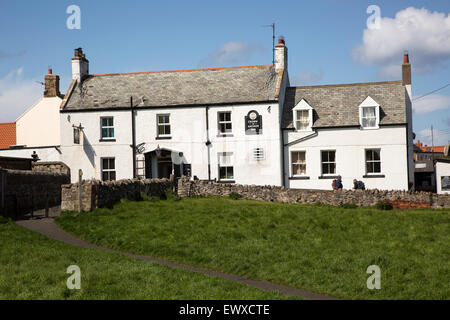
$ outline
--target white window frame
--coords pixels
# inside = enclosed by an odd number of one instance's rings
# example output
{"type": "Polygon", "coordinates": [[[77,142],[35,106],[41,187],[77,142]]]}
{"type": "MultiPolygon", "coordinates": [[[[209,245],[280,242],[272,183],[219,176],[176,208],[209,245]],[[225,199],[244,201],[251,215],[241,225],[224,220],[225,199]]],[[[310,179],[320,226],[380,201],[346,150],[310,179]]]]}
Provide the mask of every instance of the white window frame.
{"type": "Polygon", "coordinates": [[[337,154],[336,150],[329,149],[326,150],[320,150],[320,168],[322,176],[333,176],[338,175],[337,172],[337,154]],[[335,168],[335,172],[333,173],[324,173],[323,170],[323,165],[324,163],[331,164],[329,163],[334,163],[335,168]],[[334,162],[327,161],[325,162],[323,161],[323,157],[322,153],[324,152],[334,152],[334,162]]]}
{"type": "Polygon", "coordinates": [[[100,157],[101,165],[101,181],[113,181],[117,180],[117,175],[115,157],[102,157],[101,159],[100,157]],[[103,161],[106,160],[112,160],[110,159],[114,160],[114,169],[109,169],[111,168],[105,169],[104,168],[103,161]],[[114,180],[103,180],[103,173],[105,172],[109,172],[107,173],[114,172],[115,178],[114,180]]]}
{"type": "MultiPolygon", "coordinates": [[[[218,155],[218,181],[234,181],[235,179],[234,160],[234,156],[233,152],[219,152],[218,155]],[[231,178],[221,178],[221,168],[228,168],[232,168],[233,173],[233,177],[231,178]],[[231,163],[223,164],[221,162],[221,157],[224,156],[229,156],[230,162],[231,163]]],[[[228,169],[226,169],[227,172],[228,169]]]]}
{"type": "Polygon", "coordinates": [[[103,140],[114,140],[115,138],[115,132],[114,121],[114,117],[112,116],[104,116],[100,117],[100,139],[103,140]],[[113,129],[113,136],[111,137],[103,137],[103,129],[113,129]],[[103,126],[103,119],[108,119],[111,118],[113,122],[113,125],[111,126],[103,126]]]}
{"type": "Polygon", "coordinates": [[[381,148],[368,148],[364,149],[365,168],[365,173],[367,176],[374,175],[381,175],[382,173],[382,163],[381,148]],[[370,172],[369,174],[367,167],[368,162],[372,162],[373,163],[379,162],[380,164],[380,171],[378,172],[370,172]],[[369,161],[367,158],[367,151],[372,151],[374,150],[378,150],[379,152],[380,160],[371,160],[369,161]]]}
{"type": "Polygon", "coordinates": [[[232,111],[218,111],[217,114],[218,135],[221,136],[232,135],[233,131],[232,115],[232,111]],[[228,132],[222,132],[221,129],[221,124],[230,124],[231,126],[231,130],[228,132]],[[220,118],[220,114],[226,114],[224,113],[229,113],[230,115],[230,120],[221,121],[220,118]]]}
{"type": "Polygon", "coordinates": [[[298,177],[307,176],[307,164],[306,151],[304,150],[292,150],[290,153],[290,163],[291,177],[298,177]],[[294,174],[293,165],[294,165],[293,160],[293,153],[301,153],[301,152],[305,154],[305,158],[304,162],[305,168],[305,173],[299,174],[294,174]]]}
{"type": "Polygon", "coordinates": [[[368,130],[379,129],[380,115],[380,105],[373,99],[369,96],[359,105],[359,121],[361,129],[366,130],[368,130]],[[363,109],[366,108],[375,108],[375,126],[370,127],[364,126],[363,125],[363,109]]]}
{"type": "Polygon", "coordinates": [[[313,108],[305,101],[307,100],[302,99],[293,109],[293,115],[294,127],[296,131],[301,132],[310,132],[312,131],[313,119],[313,108]],[[299,130],[297,121],[298,123],[297,111],[308,111],[309,123],[307,129],[300,129],[299,130]]]}
{"type": "Polygon", "coordinates": [[[161,114],[157,114],[156,117],[156,124],[157,128],[156,129],[157,133],[157,137],[171,137],[172,133],[170,114],[171,113],[165,113],[161,114]],[[160,126],[169,127],[170,134],[160,134],[159,131],[160,126]],[[161,116],[167,116],[169,122],[167,123],[159,123],[159,117],[161,116]]]}

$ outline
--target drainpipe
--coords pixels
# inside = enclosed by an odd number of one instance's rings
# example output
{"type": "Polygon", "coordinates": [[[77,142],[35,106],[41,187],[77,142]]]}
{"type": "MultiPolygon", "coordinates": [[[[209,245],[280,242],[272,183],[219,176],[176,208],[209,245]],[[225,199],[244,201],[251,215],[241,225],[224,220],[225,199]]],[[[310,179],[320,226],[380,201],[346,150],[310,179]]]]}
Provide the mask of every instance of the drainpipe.
{"type": "Polygon", "coordinates": [[[131,113],[132,127],[132,146],[131,144],[132,149],[133,177],[135,180],[136,176],[136,145],[135,126],[135,118],[134,114],[133,99],[131,95],[130,100],[131,113]]]}
{"type": "Polygon", "coordinates": [[[207,152],[208,158],[208,181],[211,181],[211,172],[210,153],[210,147],[211,143],[209,137],[209,107],[208,105],[205,109],[206,115],[206,145],[208,153],[207,152]]]}
{"type": "Polygon", "coordinates": [[[284,136],[284,132],[282,128],[281,130],[281,138],[282,142],[281,146],[282,158],[282,165],[281,169],[282,173],[282,186],[285,187],[286,187],[285,178],[285,151],[284,136]]]}

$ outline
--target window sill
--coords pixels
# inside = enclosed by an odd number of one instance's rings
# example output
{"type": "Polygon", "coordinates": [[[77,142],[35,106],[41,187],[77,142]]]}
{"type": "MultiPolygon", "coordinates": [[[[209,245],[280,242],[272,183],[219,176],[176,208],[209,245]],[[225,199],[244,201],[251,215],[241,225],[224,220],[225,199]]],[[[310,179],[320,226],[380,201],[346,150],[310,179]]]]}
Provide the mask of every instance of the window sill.
{"type": "Polygon", "coordinates": [[[221,183],[235,183],[235,180],[219,180],[216,182],[221,183]]]}
{"type": "Polygon", "coordinates": [[[233,134],[229,133],[231,134],[224,134],[226,133],[222,134],[220,133],[216,136],[219,137],[233,137],[233,134]]]}
{"type": "Polygon", "coordinates": [[[116,142],[116,139],[108,139],[102,138],[104,139],[100,139],[99,142],[116,142]]]}
{"type": "Polygon", "coordinates": [[[362,127],[361,125],[361,130],[375,130],[379,129],[378,125],[377,127],[362,127]]]}
{"type": "Polygon", "coordinates": [[[318,179],[336,179],[340,176],[336,175],[321,175],[323,176],[319,176],[318,179]]]}
{"type": "Polygon", "coordinates": [[[383,174],[379,174],[367,175],[367,174],[362,177],[364,178],[385,178],[385,175],[383,174]]]}
{"type": "Polygon", "coordinates": [[[154,138],[156,139],[154,140],[169,140],[173,138],[170,136],[158,136],[154,138]]]}
{"type": "Polygon", "coordinates": [[[308,176],[293,176],[289,177],[289,180],[308,180],[311,178],[308,176]]]}

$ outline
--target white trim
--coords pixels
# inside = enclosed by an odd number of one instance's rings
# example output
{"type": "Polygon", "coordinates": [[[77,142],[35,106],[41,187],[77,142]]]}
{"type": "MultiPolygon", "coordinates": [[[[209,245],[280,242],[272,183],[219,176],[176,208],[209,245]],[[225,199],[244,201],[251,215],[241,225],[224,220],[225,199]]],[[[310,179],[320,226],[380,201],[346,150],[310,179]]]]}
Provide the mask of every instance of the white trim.
{"type": "Polygon", "coordinates": [[[314,130],[312,130],[313,120],[313,109],[303,98],[292,110],[293,114],[293,117],[294,127],[297,132],[310,132],[314,130]],[[297,111],[308,111],[309,115],[309,124],[308,129],[299,130],[297,126],[297,120],[298,122],[297,115],[297,111]]]}
{"type": "Polygon", "coordinates": [[[159,114],[156,114],[156,124],[157,128],[156,129],[157,137],[171,137],[172,133],[172,130],[170,113],[163,113],[159,114]],[[169,126],[169,128],[170,134],[159,134],[159,127],[160,125],[165,127],[168,126],[169,126]],[[168,116],[168,123],[159,123],[159,117],[162,116],[168,116]]]}
{"type": "Polygon", "coordinates": [[[303,177],[308,176],[307,173],[308,168],[307,161],[307,154],[306,150],[291,150],[289,153],[289,165],[290,177],[303,177]],[[292,169],[293,169],[292,155],[293,152],[303,152],[305,155],[305,173],[301,174],[294,174],[292,169]]]}
{"type": "Polygon", "coordinates": [[[359,120],[360,128],[363,130],[368,130],[379,129],[380,113],[379,108],[380,110],[380,105],[373,99],[369,96],[359,105],[359,120]],[[375,126],[371,127],[364,127],[363,124],[363,108],[375,108],[375,126]]]}

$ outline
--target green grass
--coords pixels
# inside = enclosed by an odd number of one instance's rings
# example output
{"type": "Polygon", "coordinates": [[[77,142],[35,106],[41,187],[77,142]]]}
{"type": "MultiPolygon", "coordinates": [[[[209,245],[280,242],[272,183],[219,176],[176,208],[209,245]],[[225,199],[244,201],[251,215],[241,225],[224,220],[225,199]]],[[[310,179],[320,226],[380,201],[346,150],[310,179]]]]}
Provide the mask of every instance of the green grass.
{"type": "Polygon", "coordinates": [[[12,222],[6,223],[0,220],[0,300],[8,299],[284,299],[288,297],[274,292],[267,292],[219,278],[206,276],[196,273],[167,267],[126,257],[118,254],[105,253],[94,249],[85,249],[64,244],[18,226],[12,222]],[[68,290],[66,284],[67,279],[70,275],[65,273],[69,265],[78,265],[81,270],[81,290],[68,290]]]}
{"type": "Polygon", "coordinates": [[[111,209],[97,209],[93,212],[79,215],[68,213],[57,219],[57,223],[64,229],[88,241],[110,248],[167,259],[181,263],[198,266],[332,295],[343,298],[364,299],[450,299],[450,210],[398,210],[384,211],[373,208],[348,209],[328,206],[269,203],[247,200],[235,200],[218,198],[186,198],[181,201],[134,202],[123,201],[111,209]],[[381,290],[368,290],[366,284],[367,279],[366,268],[374,264],[381,267],[381,290]]]}

